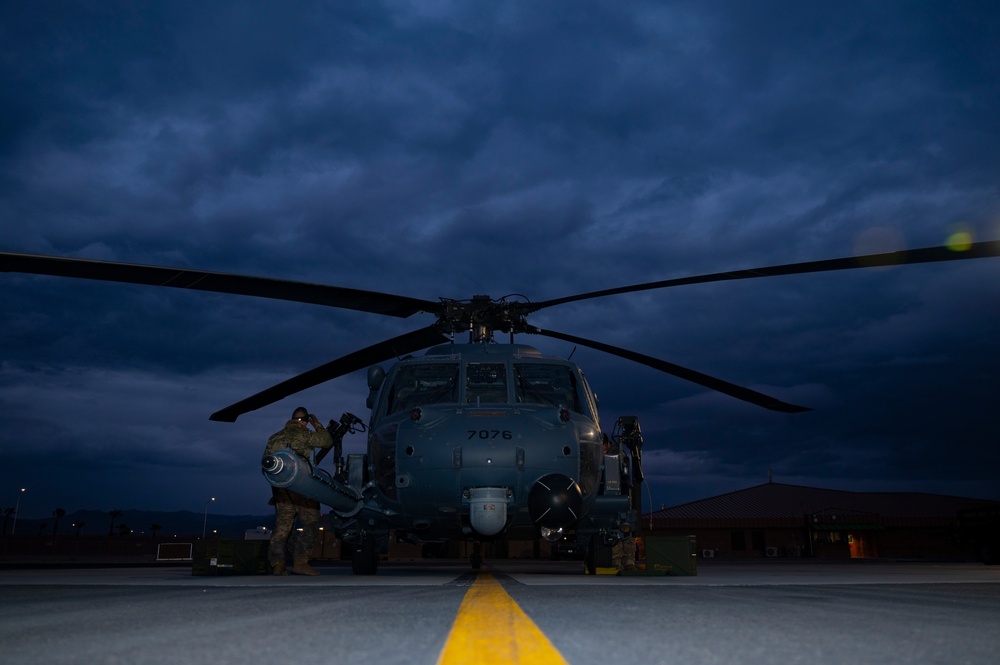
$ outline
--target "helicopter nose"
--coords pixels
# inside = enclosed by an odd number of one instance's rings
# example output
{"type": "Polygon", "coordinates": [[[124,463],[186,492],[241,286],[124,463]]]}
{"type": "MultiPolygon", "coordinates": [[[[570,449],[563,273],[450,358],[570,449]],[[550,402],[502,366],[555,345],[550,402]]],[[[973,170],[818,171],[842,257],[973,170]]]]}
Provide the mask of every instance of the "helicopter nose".
{"type": "Polygon", "coordinates": [[[528,502],[529,512],[534,523],[539,526],[551,529],[563,529],[575,525],[582,514],[583,494],[578,484],[572,479],[562,474],[549,474],[539,479],[529,491],[528,502]]]}

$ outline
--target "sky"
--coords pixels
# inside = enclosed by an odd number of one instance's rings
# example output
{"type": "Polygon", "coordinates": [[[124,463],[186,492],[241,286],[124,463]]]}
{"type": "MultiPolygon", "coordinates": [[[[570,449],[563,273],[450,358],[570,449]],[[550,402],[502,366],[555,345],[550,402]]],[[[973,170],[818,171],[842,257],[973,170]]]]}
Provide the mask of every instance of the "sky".
{"type": "MultiPolygon", "coordinates": [[[[427,299],[524,294],[534,301],[675,277],[944,244],[958,232],[977,240],[1000,239],[1000,6],[989,2],[466,2],[19,2],[0,5],[0,251],[152,264],[337,285],[427,299]]],[[[1000,459],[996,415],[1000,369],[1000,258],[685,286],[582,301],[540,310],[530,323],[641,352],[815,409],[798,415],[768,411],[617,357],[545,337],[522,335],[515,340],[579,363],[599,398],[605,428],[621,415],[637,415],[645,438],[646,506],[676,505],[769,481],[857,491],[914,491],[1000,500],[1000,459]]],[[[18,504],[24,519],[83,509],[208,510],[223,514],[268,514],[269,489],[258,468],[264,443],[301,403],[325,421],[346,411],[367,417],[364,370],[336,379],[225,424],[208,420],[209,414],[275,383],[362,347],[433,323],[427,314],[404,319],[276,300],[0,272],[0,509],[18,504]]],[[[346,452],[363,452],[363,434],[347,437],[346,452]]]]}

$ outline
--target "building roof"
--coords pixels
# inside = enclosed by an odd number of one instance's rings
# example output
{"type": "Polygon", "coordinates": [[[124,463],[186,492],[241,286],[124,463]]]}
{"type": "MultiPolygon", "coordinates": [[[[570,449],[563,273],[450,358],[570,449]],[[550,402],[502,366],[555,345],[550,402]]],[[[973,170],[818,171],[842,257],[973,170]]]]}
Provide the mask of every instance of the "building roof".
{"type": "Polygon", "coordinates": [[[807,515],[842,515],[853,520],[875,517],[894,519],[930,518],[939,517],[954,518],[958,510],[993,502],[978,499],[916,492],[858,492],[774,483],[767,483],[724,494],[655,511],[648,516],[656,520],[761,519],[801,519],[807,515]]]}

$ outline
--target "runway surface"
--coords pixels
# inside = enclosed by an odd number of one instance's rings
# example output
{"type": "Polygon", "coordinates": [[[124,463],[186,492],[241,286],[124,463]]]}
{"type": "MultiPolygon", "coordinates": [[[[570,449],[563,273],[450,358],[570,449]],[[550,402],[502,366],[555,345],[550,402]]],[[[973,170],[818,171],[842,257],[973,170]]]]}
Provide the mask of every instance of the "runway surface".
{"type": "Polygon", "coordinates": [[[633,663],[841,663],[858,660],[885,663],[995,663],[1000,652],[1000,567],[971,563],[924,563],[877,561],[820,562],[816,561],[763,560],[747,562],[699,562],[697,577],[584,575],[575,562],[491,561],[477,575],[462,562],[412,563],[383,562],[377,576],[353,576],[347,563],[322,568],[320,577],[192,576],[189,567],[161,567],[0,570],[0,663],[241,663],[379,663],[565,663],[584,665],[619,661],[633,663]]]}

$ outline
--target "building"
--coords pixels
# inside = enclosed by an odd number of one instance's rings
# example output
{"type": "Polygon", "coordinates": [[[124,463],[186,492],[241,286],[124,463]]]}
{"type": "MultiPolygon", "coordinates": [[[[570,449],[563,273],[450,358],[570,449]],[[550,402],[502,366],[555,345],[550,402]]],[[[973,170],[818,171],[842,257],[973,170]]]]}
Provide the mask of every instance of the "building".
{"type": "Polygon", "coordinates": [[[645,516],[643,526],[650,525],[649,535],[680,536],[695,535],[699,556],[727,558],[804,557],[837,558],[915,558],[938,559],[973,558],[973,551],[959,530],[957,515],[959,510],[998,503],[978,499],[914,492],[856,492],[774,483],[768,483],[660,510],[645,516]]]}

